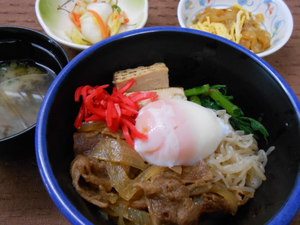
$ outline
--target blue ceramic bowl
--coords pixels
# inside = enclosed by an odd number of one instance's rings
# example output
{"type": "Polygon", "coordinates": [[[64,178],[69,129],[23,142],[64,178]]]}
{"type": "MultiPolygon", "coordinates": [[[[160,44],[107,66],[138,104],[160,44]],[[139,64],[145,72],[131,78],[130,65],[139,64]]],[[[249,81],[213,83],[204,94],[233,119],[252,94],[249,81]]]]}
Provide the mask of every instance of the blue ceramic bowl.
{"type": "MultiPolygon", "coordinates": [[[[230,91],[235,98],[235,102],[243,108],[247,115],[257,118],[263,115],[263,121],[270,133],[268,146],[272,145],[276,146],[276,150],[270,155],[266,170],[267,181],[259,188],[254,199],[250,200],[245,206],[241,207],[235,216],[225,215],[204,216],[200,224],[256,224],[288,224],[296,214],[300,206],[300,180],[299,173],[300,151],[300,104],[295,94],[282,77],[269,65],[259,57],[242,47],[217,36],[193,30],[182,28],[157,27],[137,30],[114,36],[99,43],[82,52],[65,67],[51,86],[42,105],[37,125],[36,138],[36,152],[39,169],[46,187],[53,200],[64,215],[74,224],[113,224],[103,217],[99,209],[81,198],[72,186],[70,174],[70,164],[74,157],[72,135],[74,131],[73,123],[78,111],[78,104],[74,103],[73,97],[75,89],[79,86],[88,84],[93,85],[111,83],[113,72],[123,69],[152,64],[156,62],[165,62],[169,68],[171,86],[181,86],[188,88],[205,83],[228,85],[230,91]]],[[[262,148],[266,147],[263,143],[259,143],[262,148]]]]}

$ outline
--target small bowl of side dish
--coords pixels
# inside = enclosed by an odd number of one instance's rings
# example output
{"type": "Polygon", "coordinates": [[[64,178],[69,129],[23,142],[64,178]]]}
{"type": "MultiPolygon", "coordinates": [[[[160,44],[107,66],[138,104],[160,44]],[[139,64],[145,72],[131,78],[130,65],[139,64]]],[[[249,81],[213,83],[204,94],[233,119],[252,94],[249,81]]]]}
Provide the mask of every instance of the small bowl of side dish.
{"type": "Polygon", "coordinates": [[[134,0],[123,0],[111,1],[107,0],[103,1],[81,0],[72,1],[68,0],[60,0],[56,1],[48,0],[36,0],[35,7],[36,15],[40,24],[46,33],[61,44],[79,50],[83,50],[104,39],[115,34],[135,29],[142,28],[146,23],[148,16],[148,0],[142,0],[138,1],[134,0]]]}
{"type": "MultiPolygon", "coordinates": [[[[82,52],[65,67],[51,86],[43,103],[38,120],[36,136],[36,153],[39,169],[48,192],[59,209],[74,224],[116,224],[106,213],[113,216],[120,215],[119,224],[134,219],[141,222],[136,224],[151,224],[148,212],[155,212],[150,218],[160,221],[171,221],[180,224],[189,224],[197,219],[199,207],[208,202],[212,204],[200,209],[209,212],[218,209],[235,214],[226,213],[201,215],[200,224],[247,224],[251,225],[266,224],[289,224],[300,208],[300,179],[299,174],[300,154],[298,150],[300,143],[300,104],[298,98],[283,78],[269,65],[257,55],[230,41],[208,33],[186,28],[159,27],[147,28],[126,32],[107,39],[82,52]],[[131,84],[113,91],[102,85],[109,84],[111,88],[114,84],[119,86],[124,74],[134,75],[136,71],[148,74],[149,68],[154,78],[147,81],[156,83],[155,87],[168,84],[172,87],[182,87],[186,90],[198,86],[202,86],[199,93],[204,93],[202,103],[208,94],[221,99],[221,103],[232,101],[241,108],[247,117],[260,118],[268,132],[267,143],[262,136],[258,140],[259,149],[268,149],[271,145],[276,147],[267,157],[267,165],[264,150],[259,151],[249,158],[258,159],[258,164],[235,160],[237,165],[219,164],[220,168],[224,166],[235,176],[239,168],[253,165],[255,169],[245,173],[237,186],[214,186],[223,179],[203,183],[198,178],[209,179],[210,175],[198,167],[185,167],[161,168],[148,164],[151,169],[137,176],[142,171],[127,167],[132,164],[142,169],[145,165],[124,139],[130,135],[138,136],[138,133],[127,132],[135,130],[130,124],[134,120],[123,115],[134,115],[132,100],[153,97],[151,93],[134,93],[133,97],[122,94],[131,84]],[[122,126],[123,136],[97,130],[103,128],[103,124],[95,123],[81,124],[83,117],[87,120],[106,118],[106,127],[112,128],[116,123],[122,126]],[[264,180],[249,201],[235,212],[237,205],[236,198],[242,198],[250,189],[244,184],[258,186],[262,178],[264,180]],[[224,99],[216,89],[221,89],[226,84],[228,91],[224,99]],[[168,172],[160,180],[152,179],[153,174],[158,175],[164,171],[168,172]],[[259,178],[250,178],[259,171],[259,178]],[[213,89],[207,89],[205,84],[210,84],[213,89]],[[182,176],[187,173],[192,177],[186,176],[184,182],[182,176]],[[168,73],[169,79],[160,79],[168,73]],[[196,189],[194,185],[195,179],[199,181],[196,189]],[[231,191],[241,194],[232,196],[231,191]],[[85,104],[81,104],[81,95],[85,104]],[[113,143],[114,148],[108,147],[113,143]],[[179,212],[181,216],[176,219],[179,212]],[[119,115],[125,116],[120,119],[119,115]]],[[[241,113],[239,109],[229,103],[232,113],[241,113]]],[[[171,96],[182,95],[182,89],[177,89],[171,96]]],[[[165,110],[161,115],[168,119],[170,110],[165,110]]],[[[158,136],[156,141],[163,141],[166,139],[158,136]]],[[[192,119],[198,116],[189,111],[192,119]]],[[[261,129],[260,125],[254,125],[253,129],[261,129]]],[[[175,139],[169,146],[177,146],[175,139]]],[[[240,146],[249,146],[244,141],[240,146]]],[[[143,88],[154,88],[145,84],[143,88]]],[[[174,130],[181,129],[174,124],[174,130]]],[[[205,126],[207,131],[214,128],[205,126]]],[[[226,176],[225,180],[234,178],[226,176]]],[[[218,171],[211,168],[211,172],[218,171]]],[[[204,159],[204,164],[209,162],[204,159]]]]}
{"type": "Polygon", "coordinates": [[[38,31],[23,27],[11,26],[0,26],[0,48],[2,53],[0,57],[0,112],[1,116],[0,121],[0,140],[1,150],[7,150],[12,151],[12,145],[25,146],[21,142],[26,142],[25,147],[29,144],[33,149],[34,139],[34,128],[36,123],[40,105],[50,85],[62,68],[67,64],[69,60],[65,51],[56,41],[44,34],[38,31]]]}
{"type": "MultiPolygon", "coordinates": [[[[179,23],[181,27],[198,29],[206,31],[226,37],[244,46],[249,49],[256,45],[259,49],[256,52],[258,56],[263,57],[271,54],[277,51],[285,45],[291,36],[293,29],[293,17],[286,3],[282,0],[274,0],[270,1],[260,0],[207,0],[203,1],[187,0],[180,0],[177,10],[177,15],[179,23]],[[256,34],[252,32],[250,27],[247,23],[247,16],[242,14],[238,15],[234,18],[235,24],[233,29],[231,26],[230,17],[226,16],[227,11],[223,14],[214,12],[215,16],[211,21],[207,21],[206,15],[202,18],[197,16],[202,13],[208,8],[223,10],[237,5],[251,14],[260,30],[255,31],[256,34]],[[227,23],[227,31],[220,27],[220,23],[227,23]],[[269,32],[267,35],[269,40],[265,40],[266,35],[262,36],[261,33],[265,31],[269,32]],[[242,19],[244,15],[246,18],[242,19]],[[264,45],[263,48],[259,46],[264,45]],[[239,22],[238,26],[235,25],[239,22]]],[[[212,13],[208,16],[211,17],[212,13]]]]}

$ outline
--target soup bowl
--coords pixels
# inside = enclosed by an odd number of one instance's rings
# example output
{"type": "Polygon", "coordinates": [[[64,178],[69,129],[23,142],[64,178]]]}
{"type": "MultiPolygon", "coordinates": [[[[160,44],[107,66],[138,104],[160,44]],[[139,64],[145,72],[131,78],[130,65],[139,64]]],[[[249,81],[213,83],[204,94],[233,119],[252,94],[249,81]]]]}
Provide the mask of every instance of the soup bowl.
{"type": "MultiPolygon", "coordinates": [[[[6,62],[14,62],[16,66],[20,62],[27,62],[46,71],[49,76],[48,83],[53,80],[65,65],[69,62],[69,58],[66,52],[56,41],[44,34],[36,30],[23,27],[13,26],[0,26],[0,50],[2,54],[0,55],[1,69],[1,76],[4,76],[5,72],[4,73],[6,62]]],[[[5,150],[11,151],[14,149],[24,148],[24,145],[28,147],[29,145],[34,149],[34,134],[37,117],[37,112],[34,118],[30,118],[30,122],[26,121],[27,125],[15,132],[10,132],[7,136],[1,134],[0,144],[2,153],[5,150]]],[[[14,110],[9,111],[13,115],[10,119],[12,123],[20,117],[25,117],[23,112],[27,110],[16,110],[20,105],[24,103],[25,108],[29,109],[30,107],[24,95],[20,89],[20,93],[14,92],[19,96],[14,98],[9,99],[18,103],[15,104],[14,110]],[[12,113],[13,111],[18,113],[12,113]]],[[[27,83],[25,77],[21,78],[21,76],[18,78],[6,80],[1,77],[1,89],[1,97],[8,88],[8,82],[17,81],[27,83]]],[[[27,81],[31,79],[27,76],[27,81]]],[[[0,99],[3,103],[3,98],[0,99]]],[[[4,107],[2,102],[1,107],[4,107]]],[[[2,114],[2,119],[5,118],[2,114]]],[[[46,92],[47,88],[42,94],[46,92]]],[[[3,113],[3,109],[0,111],[3,113]]],[[[40,95],[39,97],[44,97],[40,95]]]]}
{"type": "Polygon", "coordinates": [[[164,62],[169,68],[170,86],[179,86],[189,88],[207,83],[214,84],[226,84],[236,103],[250,116],[254,118],[262,117],[264,124],[271,134],[266,144],[263,140],[258,143],[263,150],[272,145],[275,149],[269,157],[266,172],[267,179],[257,191],[254,198],[240,208],[235,216],[227,215],[206,215],[201,220],[201,224],[288,224],[296,214],[299,209],[300,185],[299,172],[300,152],[298,148],[300,144],[299,136],[300,132],[300,105],[296,96],[285,80],[269,65],[263,60],[246,49],[223,38],[199,31],[184,28],[154,27],[127,32],[107,39],[81,53],[66,66],[52,84],[42,105],[37,125],[36,138],[36,154],[40,172],[48,192],[59,209],[74,224],[113,224],[112,220],[107,220],[101,210],[83,199],[79,195],[73,187],[70,172],[70,165],[74,158],[73,145],[74,121],[79,109],[79,104],[74,102],[74,93],[77,87],[84,85],[99,85],[112,83],[114,71],[148,65],[158,62],[164,62]]]}

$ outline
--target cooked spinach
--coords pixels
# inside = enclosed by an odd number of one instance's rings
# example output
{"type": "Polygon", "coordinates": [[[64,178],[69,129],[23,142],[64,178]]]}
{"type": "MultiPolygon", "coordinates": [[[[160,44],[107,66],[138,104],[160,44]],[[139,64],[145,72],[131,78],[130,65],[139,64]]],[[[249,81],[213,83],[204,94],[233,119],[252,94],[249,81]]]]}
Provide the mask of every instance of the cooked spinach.
{"type": "Polygon", "coordinates": [[[247,134],[253,133],[256,138],[258,138],[258,134],[260,134],[264,137],[265,141],[269,135],[269,133],[263,124],[259,121],[249,117],[244,116],[244,113],[241,108],[236,105],[232,102],[234,96],[227,96],[227,85],[216,85],[210,86],[209,83],[201,86],[185,90],[185,94],[189,100],[208,108],[216,110],[225,109],[230,116],[231,114],[230,123],[234,129],[239,130],[243,130],[247,134]]]}

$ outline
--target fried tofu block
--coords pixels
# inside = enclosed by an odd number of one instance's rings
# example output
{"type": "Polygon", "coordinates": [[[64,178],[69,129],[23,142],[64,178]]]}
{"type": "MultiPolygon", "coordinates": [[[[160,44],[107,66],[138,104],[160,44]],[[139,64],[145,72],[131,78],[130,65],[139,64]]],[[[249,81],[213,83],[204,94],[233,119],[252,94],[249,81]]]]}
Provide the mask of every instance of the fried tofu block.
{"type": "Polygon", "coordinates": [[[167,99],[174,99],[187,100],[186,95],[185,97],[184,89],[181,87],[171,87],[169,88],[165,88],[153,90],[149,90],[156,92],[158,95],[158,100],[167,99]]]}
{"type": "Polygon", "coordinates": [[[164,63],[155,63],[155,64],[148,66],[141,66],[136,68],[123,70],[115,72],[114,76],[114,80],[113,82],[117,88],[120,88],[124,86],[130,79],[134,78],[136,81],[134,85],[127,91],[129,92],[140,91],[146,91],[154,89],[167,88],[169,87],[169,73],[168,75],[169,70],[164,63]]]}
{"type": "MultiPolygon", "coordinates": [[[[181,87],[169,87],[171,88],[165,88],[152,90],[148,90],[151,92],[156,92],[158,96],[158,100],[173,99],[183,100],[187,100],[187,99],[184,93],[184,89],[181,87]]],[[[146,99],[148,100],[141,101],[139,104],[140,108],[144,106],[150,102],[151,102],[150,99],[146,99]]],[[[130,93],[127,94],[130,95],[130,93]]]]}

